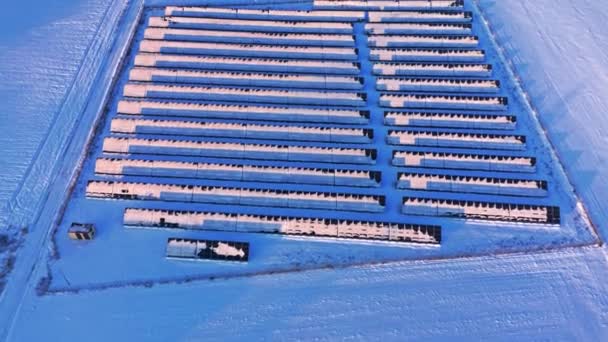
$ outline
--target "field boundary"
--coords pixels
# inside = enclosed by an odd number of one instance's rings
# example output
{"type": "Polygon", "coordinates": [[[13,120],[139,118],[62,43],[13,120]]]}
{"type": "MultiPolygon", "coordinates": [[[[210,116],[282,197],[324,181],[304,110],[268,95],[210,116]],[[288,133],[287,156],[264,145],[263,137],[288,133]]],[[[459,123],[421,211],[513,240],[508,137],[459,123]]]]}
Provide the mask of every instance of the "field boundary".
{"type": "MultiPolygon", "coordinates": [[[[23,215],[11,218],[12,227],[20,227],[26,220],[31,223],[29,231],[18,251],[15,267],[8,277],[7,285],[0,299],[2,306],[0,313],[0,340],[9,340],[15,320],[18,316],[23,299],[34,287],[33,281],[48,255],[47,244],[67,202],[77,175],[88,150],[87,145],[91,142],[96,127],[95,123],[101,118],[112,92],[111,86],[117,79],[118,69],[124,58],[143,8],[141,0],[114,0],[107,8],[100,20],[94,38],[87,49],[79,69],[58,113],[58,117],[65,114],[64,127],[55,123],[39,151],[38,155],[47,148],[56,157],[50,166],[34,164],[29,167],[37,173],[30,172],[23,182],[36,182],[41,174],[49,177],[46,185],[33,187],[39,190],[38,205],[33,205],[29,211],[23,215]],[[61,134],[60,144],[50,144],[48,138],[54,134],[61,134]]],[[[27,201],[21,198],[23,185],[15,196],[13,201],[27,201]]],[[[27,191],[27,196],[32,197],[31,192],[27,191]]]]}

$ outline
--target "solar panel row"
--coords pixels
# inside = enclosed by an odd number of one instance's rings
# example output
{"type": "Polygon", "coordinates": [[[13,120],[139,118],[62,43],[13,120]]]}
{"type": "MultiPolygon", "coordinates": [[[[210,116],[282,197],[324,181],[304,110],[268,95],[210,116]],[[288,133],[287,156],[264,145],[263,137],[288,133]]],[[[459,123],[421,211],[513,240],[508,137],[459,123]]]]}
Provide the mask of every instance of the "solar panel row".
{"type": "MultiPolygon", "coordinates": [[[[551,184],[537,176],[537,160],[528,138],[519,128],[517,113],[510,112],[509,99],[478,38],[472,15],[461,0],[438,0],[352,1],[314,0],[315,11],[257,10],[167,6],[164,17],[152,15],[148,19],[114,117],[110,120],[95,167],[96,178],[87,184],[87,197],[129,200],[140,208],[153,199],[155,209],[126,209],[124,216],[126,226],[267,233],[440,244],[441,228],[435,224],[459,218],[532,224],[560,224],[560,209],[539,201],[550,194],[551,184]],[[427,216],[429,225],[406,224],[416,216],[427,216]],[[365,220],[348,220],[348,214],[366,213],[365,220]],[[282,215],[285,209],[298,215],[282,215]]],[[[208,242],[172,238],[168,244],[168,257],[213,258],[208,242]]]]}

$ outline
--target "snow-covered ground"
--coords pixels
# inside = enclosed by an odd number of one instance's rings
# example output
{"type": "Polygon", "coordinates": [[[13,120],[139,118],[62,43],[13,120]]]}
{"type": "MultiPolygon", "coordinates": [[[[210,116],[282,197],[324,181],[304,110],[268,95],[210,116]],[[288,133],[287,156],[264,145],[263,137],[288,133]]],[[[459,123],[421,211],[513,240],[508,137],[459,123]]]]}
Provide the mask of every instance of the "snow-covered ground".
{"type": "Polygon", "coordinates": [[[0,170],[0,226],[13,225],[17,226],[28,225],[31,217],[39,207],[37,202],[42,199],[50,181],[51,173],[65,139],[62,135],[76,123],[84,108],[89,83],[97,72],[98,62],[90,51],[96,49],[95,43],[105,37],[94,38],[101,33],[103,19],[111,5],[120,6],[120,2],[109,0],[97,0],[89,1],[70,0],[58,2],[55,6],[44,5],[41,1],[10,2],[7,9],[2,11],[2,15],[11,17],[3,21],[0,42],[0,92],[2,96],[0,103],[0,149],[0,164],[4,166],[0,170]]]}
{"type": "MultiPolygon", "coordinates": [[[[69,136],[68,132],[84,110],[85,97],[81,94],[87,90],[87,80],[95,76],[98,66],[92,55],[94,37],[110,4],[111,0],[77,1],[61,1],[50,7],[41,1],[8,2],[0,15],[0,132],[0,211],[0,237],[14,243],[21,240],[27,232],[33,229],[32,223],[39,212],[53,175],[51,171],[61,157],[60,151],[69,136]]],[[[13,252],[0,246],[0,288],[2,288],[6,261],[16,257],[13,252]]]]}
{"type": "Polygon", "coordinates": [[[141,3],[131,2],[131,11],[125,12],[125,2],[121,0],[87,2],[71,1],[48,11],[48,5],[29,1],[9,4],[2,15],[14,16],[2,21],[0,77],[3,135],[1,139],[2,158],[9,156],[0,175],[4,193],[0,205],[0,231],[21,244],[18,251],[1,249],[0,284],[4,289],[0,297],[3,309],[0,313],[0,339],[4,337],[29,281],[32,268],[44,246],[49,232],[61,210],[85,143],[93,128],[93,123],[103,107],[109,87],[123,52],[113,42],[123,40],[130,30],[125,27],[135,20],[134,13],[141,3]],[[5,287],[6,271],[14,268],[5,287]],[[122,18],[130,18],[129,21],[118,22],[122,18]],[[5,268],[4,259],[11,261],[5,268]]]}
{"type": "Polygon", "coordinates": [[[608,8],[605,3],[592,0],[567,0],[517,1],[479,0],[480,7],[505,54],[517,73],[556,149],[576,190],[585,201],[595,224],[608,238],[608,171],[608,121],[605,116],[608,111],[608,35],[604,33],[608,16],[608,8]]]}
{"type": "MultiPolygon", "coordinates": [[[[250,273],[278,272],[286,274],[248,277],[233,271],[237,264],[221,274],[238,277],[230,280],[204,278],[217,273],[214,267],[198,273],[196,264],[151,263],[138,269],[123,260],[142,265],[162,252],[167,232],[124,231],[119,216],[100,218],[107,213],[118,214],[120,206],[102,211],[108,204],[93,205],[76,196],[66,221],[79,218],[83,210],[93,218],[116,221],[109,229],[117,233],[102,235],[93,248],[67,246],[53,270],[56,293],[38,297],[34,288],[47,269],[43,263],[50,240],[44,239],[64,198],[64,191],[80,152],[76,145],[63,154],[72,129],[82,112],[89,113],[75,143],[83,144],[97,109],[85,110],[91,85],[110,43],[100,41],[92,22],[103,22],[108,10],[123,3],[118,1],[68,5],[64,12],[33,15],[45,24],[38,28],[34,22],[14,37],[0,39],[0,91],[3,97],[0,125],[6,133],[0,137],[1,159],[8,167],[0,172],[0,208],[1,230],[12,224],[15,237],[23,225],[39,229],[27,234],[10,285],[0,301],[0,339],[6,335],[10,341],[130,338],[136,340],[180,340],[265,338],[274,339],[442,339],[446,338],[597,340],[608,334],[606,274],[608,267],[605,250],[596,246],[533,254],[438,261],[416,261],[342,268],[350,262],[356,264],[433,255],[434,251],[360,245],[351,246],[334,241],[312,244],[299,240],[287,246],[274,238],[265,241],[278,255],[267,255],[249,269],[250,273]],[[321,269],[294,273],[298,265],[288,265],[289,255],[308,253],[325,256],[318,260],[304,260],[304,267],[321,269]],[[108,244],[125,251],[101,258],[108,244]],[[47,191],[51,180],[58,191],[47,191]],[[51,205],[40,211],[48,196],[51,205]],[[198,280],[179,284],[190,277],[198,280]],[[131,242],[141,249],[129,249],[131,242]]],[[[479,0],[480,6],[524,86],[578,193],[582,196],[596,225],[606,232],[605,146],[602,127],[608,126],[602,112],[608,101],[600,96],[608,84],[604,71],[608,46],[599,31],[608,11],[596,2],[580,0],[505,1],[479,0]]],[[[492,233],[485,245],[466,243],[466,228],[455,227],[451,240],[459,248],[438,253],[447,257],[466,252],[490,252],[518,229],[492,233]]],[[[590,242],[574,231],[563,241],[543,237],[552,235],[551,230],[524,233],[526,246],[548,246],[555,243],[590,242]]],[[[67,243],[62,235],[58,243],[61,252],[67,243]]],[[[482,229],[472,234],[483,239],[482,229]]],[[[152,0],[155,5],[168,3],[163,0],[152,0]]],[[[293,3],[280,6],[294,9],[293,3]]]]}
{"type": "MultiPolygon", "coordinates": [[[[50,261],[51,291],[83,289],[171,280],[197,279],[222,275],[262,273],[299,269],[319,268],[328,265],[343,267],[347,265],[422,258],[442,258],[552,248],[556,246],[590,244],[594,238],[577,210],[575,201],[556,162],[536,128],[535,123],[520,99],[490,42],[481,22],[474,26],[474,33],[478,35],[487,57],[487,63],[493,63],[493,76],[502,80],[501,92],[510,98],[510,111],[518,117],[516,134],[526,135],[526,153],[537,158],[537,177],[550,180],[549,197],[544,199],[518,199],[524,202],[546,205],[560,205],[562,213],[561,226],[491,223],[410,216],[404,218],[401,214],[400,197],[409,192],[394,192],[395,169],[389,161],[391,146],[384,141],[387,131],[382,119],[382,109],[376,105],[376,100],[369,100],[364,109],[372,112],[371,124],[364,126],[375,130],[374,142],[363,146],[376,148],[380,153],[374,169],[382,172],[384,180],[378,189],[331,187],[302,184],[281,184],[279,189],[293,191],[351,191],[375,194],[380,190],[387,195],[386,209],[379,215],[364,213],[332,212],[330,218],[441,224],[444,228],[441,247],[413,248],[407,245],[359,243],[331,240],[321,242],[308,239],[295,240],[271,236],[240,233],[186,231],[173,229],[146,231],[124,228],[122,217],[125,207],[134,206],[146,208],[243,212],[256,215],[260,214],[325,217],[328,213],[321,210],[302,210],[287,208],[229,206],[213,204],[166,202],[134,202],[99,200],[84,197],[87,182],[93,179],[167,183],[186,182],[190,184],[234,187],[246,185],[265,188],[278,186],[261,183],[228,182],[220,180],[185,180],[163,177],[156,178],[133,176],[108,177],[94,173],[94,162],[107,148],[109,130],[115,131],[117,101],[121,99],[119,90],[108,105],[107,119],[95,140],[89,158],[85,162],[73,194],[53,243],[59,257],[50,261]],[[169,237],[213,239],[235,239],[253,243],[252,256],[249,264],[227,267],[215,264],[196,265],[165,260],[162,252],[169,237]],[[70,222],[94,222],[98,228],[98,235],[93,243],[76,244],[67,238],[66,232],[70,222]]],[[[121,89],[126,81],[140,42],[145,36],[147,18],[159,14],[156,8],[144,12],[144,24],[139,26],[125,67],[115,88],[121,89]]],[[[373,65],[367,60],[365,37],[362,23],[358,23],[356,33],[358,37],[359,61],[367,71],[365,89],[370,97],[377,97],[369,71],[373,65]]],[[[508,198],[466,194],[453,194],[458,199],[511,200],[508,198]]],[[[282,161],[265,161],[265,165],[277,167],[287,165],[282,161]]],[[[226,163],[228,159],[214,158],[210,161],[226,163]]],[[[308,164],[303,166],[327,167],[327,164],[308,164]]],[[[235,142],[220,135],[221,142],[235,142]]],[[[311,7],[290,5],[291,9],[311,7]]],[[[166,136],[141,136],[166,139],[166,136]]],[[[185,157],[186,161],[200,160],[185,157]]],[[[467,170],[462,175],[472,175],[467,170]]],[[[246,143],[246,139],[235,141],[246,143]]]]}
{"type": "Polygon", "coordinates": [[[553,340],[570,341],[599,341],[608,334],[608,277],[606,273],[606,255],[603,249],[593,247],[552,253],[430,262],[410,262],[371,267],[360,267],[342,270],[330,270],[178,284],[164,284],[151,287],[131,287],[46,296],[25,302],[12,336],[11,341],[50,340],[75,340],[98,341],[132,339],[146,341],[202,341],[283,340],[377,340],[392,341],[415,340],[481,340],[504,341],[553,340]]]}
{"type": "MultiPolygon", "coordinates": [[[[5,276],[11,269],[20,267],[15,247],[23,242],[25,237],[35,229],[33,224],[40,213],[41,207],[48,193],[48,187],[54,175],[53,171],[70,136],[70,130],[84,112],[90,82],[98,72],[99,62],[95,56],[100,54],[94,42],[103,42],[108,36],[103,34],[102,23],[112,1],[107,0],[81,1],[62,1],[50,6],[44,1],[27,0],[29,1],[3,3],[4,8],[0,13],[0,132],[0,165],[0,243],[0,292],[5,284],[5,276]]],[[[109,29],[113,29],[115,21],[108,21],[109,29]]],[[[48,231],[48,223],[41,230],[48,231]]]]}

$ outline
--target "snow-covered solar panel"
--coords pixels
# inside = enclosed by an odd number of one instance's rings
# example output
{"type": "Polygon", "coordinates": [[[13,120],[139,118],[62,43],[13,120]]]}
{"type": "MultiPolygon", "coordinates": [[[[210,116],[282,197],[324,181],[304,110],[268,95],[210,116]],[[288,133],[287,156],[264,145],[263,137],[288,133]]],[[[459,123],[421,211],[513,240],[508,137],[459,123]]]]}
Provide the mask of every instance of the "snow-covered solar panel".
{"type": "Polygon", "coordinates": [[[267,125],[217,122],[183,121],[139,119],[130,119],[114,118],[111,123],[110,131],[114,133],[139,134],[146,134],[190,136],[225,137],[235,139],[289,140],[294,141],[312,141],[342,143],[371,143],[373,136],[372,129],[356,128],[340,128],[330,127],[308,126],[267,125]]]}
{"type": "Polygon", "coordinates": [[[547,196],[547,182],[543,180],[500,178],[469,176],[430,174],[403,172],[399,172],[397,182],[397,187],[401,189],[419,190],[449,192],[475,193],[508,196],[521,196],[542,197],[547,196]]]}
{"type": "Polygon", "coordinates": [[[171,184],[128,182],[100,181],[89,181],[86,190],[86,196],[90,198],[139,200],[147,200],[173,202],[202,203],[288,208],[311,209],[363,212],[383,212],[385,208],[385,197],[381,195],[373,195],[346,193],[279,190],[237,187],[209,186],[202,186],[190,184],[171,184]]]}
{"type": "Polygon", "coordinates": [[[489,77],[492,73],[492,64],[454,63],[424,63],[378,62],[373,64],[373,73],[376,75],[390,76],[395,75],[432,76],[457,77],[489,77]]]}
{"type": "Polygon", "coordinates": [[[464,5],[464,0],[375,0],[371,1],[365,0],[314,0],[314,9],[339,9],[374,10],[462,10],[464,5]]]}
{"type": "Polygon", "coordinates": [[[286,145],[234,143],[199,141],[130,138],[106,137],[103,143],[103,152],[109,153],[130,154],[166,155],[183,156],[214,157],[220,158],[266,160],[293,161],[301,161],[325,163],[352,164],[375,164],[377,155],[376,149],[304,146],[286,145]]]}
{"type": "Polygon", "coordinates": [[[287,183],[304,184],[315,184],[335,186],[370,187],[379,187],[381,180],[381,175],[380,171],[360,170],[315,168],[272,166],[209,163],[205,162],[190,162],[159,160],[101,158],[96,161],[95,172],[100,175],[138,176],[226,180],[248,182],[287,183]]]}
{"type": "Polygon", "coordinates": [[[319,91],[292,90],[290,89],[266,89],[213,86],[189,86],[154,84],[127,83],[124,87],[123,96],[140,98],[144,97],[174,99],[243,102],[288,104],[333,106],[364,106],[366,102],[366,93],[319,91]]]}
{"type": "Polygon", "coordinates": [[[496,80],[482,79],[429,78],[412,78],[390,77],[378,77],[376,81],[376,89],[383,91],[397,91],[420,92],[447,92],[470,93],[497,93],[500,89],[500,81],[496,80]]]}
{"type": "Polygon", "coordinates": [[[227,31],[188,29],[160,28],[156,28],[152,27],[145,30],[144,35],[144,39],[161,40],[194,41],[199,42],[211,42],[245,44],[261,44],[299,46],[328,46],[351,47],[355,45],[355,40],[353,35],[345,34],[293,33],[275,33],[257,32],[227,31]]]}
{"type": "Polygon", "coordinates": [[[129,76],[129,81],[158,82],[202,84],[262,87],[312,88],[323,89],[334,89],[357,90],[363,88],[363,79],[358,77],[350,76],[318,75],[286,74],[266,73],[223,71],[207,71],[136,67],[131,69],[129,76]]]}
{"type": "Polygon", "coordinates": [[[404,126],[437,127],[479,129],[499,129],[503,130],[514,129],[517,121],[515,116],[506,114],[488,114],[466,113],[421,112],[406,112],[384,111],[384,121],[385,125],[404,126]]]}
{"type": "Polygon", "coordinates": [[[202,212],[127,208],[124,213],[124,224],[128,227],[146,227],[159,228],[241,232],[252,233],[270,233],[290,235],[361,239],[430,244],[441,244],[441,227],[434,225],[425,225],[401,223],[382,221],[367,221],[321,218],[240,214],[230,214],[218,212],[202,212]]]}
{"type": "Polygon", "coordinates": [[[140,42],[139,52],[191,54],[199,54],[213,56],[244,57],[264,57],[284,59],[290,58],[301,59],[342,60],[357,60],[357,49],[348,47],[306,46],[272,45],[254,44],[218,43],[210,42],[190,42],[158,40],[151,40],[147,39],[140,42]]]}
{"type": "Polygon", "coordinates": [[[419,22],[463,23],[469,23],[473,20],[472,13],[468,11],[437,11],[370,11],[368,14],[368,21],[371,23],[396,23],[419,22]]]}
{"type": "Polygon", "coordinates": [[[276,20],[285,20],[324,21],[362,21],[365,17],[365,12],[361,11],[312,11],[290,10],[266,10],[244,9],[215,8],[211,7],[199,7],[167,6],[165,9],[165,16],[172,16],[197,17],[211,18],[232,19],[276,20]]]}
{"type": "Polygon", "coordinates": [[[508,98],[499,96],[477,96],[445,95],[409,94],[381,93],[379,101],[380,106],[395,108],[428,108],[447,109],[470,110],[485,110],[502,111],[507,109],[508,105],[508,98]]]}
{"type": "Polygon", "coordinates": [[[300,21],[257,20],[231,19],[207,18],[179,17],[174,16],[162,17],[158,17],[152,16],[148,22],[149,27],[162,27],[177,28],[238,31],[267,32],[304,33],[319,33],[350,34],[354,31],[352,22],[322,22],[300,21]]]}
{"type": "Polygon", "coordinates": [[[365,26],[365,31],[370,34],[402,35],[407,34],[446,34],[469,35],[472,33],[472,25],[469,23],[432,23],[424,22],[420,23],[412,22],[410,23],[367,23],[365,26]]]}
{"type": "MultiPolygon", "coordinates": [[[[508,99],[501,91],[501,81],[493,78],[492,60],[488,60],[473,27],[473,13],[464,10],[464,0],[314,0],[315,11],[266,10],[167,6],[163,17],[158,8],[148,13],[136,38],[135,57],[117,107],[104,126],[103,145],[94,164],[95,177],[86,183],[86,198],[115,199],[135,206],[176,207],[180,210],[126,208],[123,223],[128,227],[276,234],[440,244],[440,226],[397,223],[417,215],[416,222],[442,222],[450,218],[548,224],[560,223],[560,208],[549,205],[548,181],[538,179],[535,154],[527,155],[526,136],[515,130],[518,118],[507,111],[508,99]],[[382,107],[384,131],[370,127],[370,106],[382,107]],[[390,165],[375,166],[381,149],[392,154],[390,165]],[[212,211],[187,211],[193,207],[212,211]],[[368,103],[368,91],[372,97],[376,103],[368,103]],[[354,216],[367,221],[343,219],[354,216]],[[507,150],[502,155],[491,150],[507,150]],[[358,54],[369,51],[369,58],[358,54]],[[294,216],[279,216],[286,211],[294,216]],[[358,44],[369,47],[360,51],[358,44]]],[[[248,261],[248,243],[170,237],[165,254],[169,258],[248,261]]]]}
{"type": "MultiPolygon", "coordinates": [[[[155,66],[181,68],[215,70],[242,71],[252,72],[256,71],[269,72],[282,72],[316,74],[340,74],[357,75],[360,71],[359,63],[343,61],[319,60],[288,59],[241,57],[211,56],[183,55],[173,55],[153,53],[141,53],[136,56],[134,64],[138,66],[151,67],[155,66]]],[[[172,44],[164,44],[161,46],[156,46],[148,50],[156,51],[170,49],[172,53],[178,53],[182,52],[191,53],[198,53],[196,47],[183,49],[179,48],[172,49],[172,44]]],[[[151,45],[145,45],[147,49],[151,45]]],[[[200,43],[191,43],[195,45],[200,43]]]]}
{"type": "Polygon", "coordinates": [[[503,172],[521,172],[532,173],[536,171],[536,157],[520,156],[494,155],[439,152],[405,151],[394,151],[393,154],[392,164],[396,166],[447,169],[478,170],[482,171],[503,172]]]}
{"type": "Polygon", "coordinates": [[[422,47],[445,48],[474,48],[478,46],[479,40],[477,36],[467,35],[385,35],[368,35],[367,40],[368,46],[373,47],[422,47]]]}
{"type": "Polygon", "coordinates": [[[167,238],[166,255],[169,258],[203,260],[233,261],[246,262],[249,258],[249,243],[245,242],[228,241],[224,240],[202,240],[178,238],[167,238]]]}
{"type": "Polygon", "coordinates": [[[498,221],[505,221],[519,223],[532,223],[556,225],[560,225],[560,211],[559,207],[542,205],[476,201],[413,197],[404,197],[403,201],[402,212],[408,215],[414,215],[433,216],[498,221]]]}
{"type": "Polygon", "coordinates": [[[215,118],[230,119],[276,121],[326,123],[351,124],[365,124],[369,122],[370,112],[363,110],[335,109],[330,107],[322,108],[283,107],[246,104],[226,104],[179,102],[155,101],[147,100],[143,101],[121,100],[118,104],[118,113],[122,114],[142,116],[168,116],[202,118],[215,118]]]}
{"type": "Polygon", "coordinates": [[[526,137],[521,135],[488,134],[476,133],[467,133],[443,131],[442,132],[430,131],[393,130],[389,130],[386,139],[388,144],[397,145],[411,145],[420,146],[443,147],[481,149],[523,150],[526,148],[526,137]]]}
{"type": "Polygon", "coordinates": [[[431,49],[409,48],[372,48],[370,51],[370,60],[375,61],[413,61],[417,62],[421,61],[432,62],[483,62],[485,59],[485,50],[467,49],[468,50],[453,49],[431,49]]]}

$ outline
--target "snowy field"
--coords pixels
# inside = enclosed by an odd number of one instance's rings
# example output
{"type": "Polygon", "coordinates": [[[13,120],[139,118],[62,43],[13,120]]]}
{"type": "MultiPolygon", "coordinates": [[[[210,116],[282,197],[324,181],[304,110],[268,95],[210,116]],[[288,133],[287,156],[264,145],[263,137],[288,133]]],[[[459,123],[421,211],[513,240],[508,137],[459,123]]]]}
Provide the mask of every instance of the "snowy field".
{"type": "MultiPolygon", "coordinates": [[[[130,338],[152,340],[181,340],[218,339],[237,322],[241,327],[231,338],[282,339],[386,338],[391,340],[452,338],[519,339],[542,338],[594,340],[606,335],[606,281],[597,277],[608,267],[603,247],[572,247],[594,243],[594,231],[587,226],[569,186],[571,180],[600,232],[606,232],[602,164],[601,109],[608,107],[600,95],[608,80],[599,72],[608,47],[589,19],[606,20],[606,12],[583,0],[568,12],[571,1],[555,7],[555,0],[531,2],[479,1],[479,7],[530,99],[535,113],[528,113],[527,103],[518,101],[519,94],[483,26],[476,7],[466,4],[475,14],[474,32],[479,37],[520,121],[517,133],[528,135],[529,151],[540,159],[539,175],[550,180],[550,196],[538,203],[562,206],[562,224],[558,227],[500,225],[444,219],[413,218],[413,222],[441,224],[445,228],[441,248],[333,240],[314,242],[308,239],[246,234],[133,230],[122,227],[122,209],[143,204],[85,199],[85,182],[93,177],[93,161],[100,152],[99,140],[111,126],[106,119],[85,162],[57,235],[50,230],[63,202],[74,166],[80,159],[80,149],[90,131],[107,88],[101,87],[87,97],[76,95],[74,89],[91,89],[94,80],[109,86],[131,27],[140,5],[132,2],[125,12],[126,20],[117,22],[123,3],[99,3],[99,9],[71,6],[68,18],[21,34],[25,37],[60,35],[47,42],[51,48],[38,50],[33,39],[23,38],[34,45],[0,53],[0,90],[9,96],[4,111],[41,126],[24,126],[12,119],[0,121],[8,134],[0,138],[9,168],[3,171],[1,200],[6,202],[2,225],[14,240],[25,238],[11,281],[2,297],[0,336],[16,341],[44,338],[73,340],[85,337],[91,329],[104,330],[93,340],[103,340],[139,331],[130,338]],[[163,259],[166,237],[247,239],[253,246],[250,264],[229,266],[170,261],[163,259]],[[91,220],[103,228],[93,245],[75,244],[66,238],[67,224],[75,220],[91,220]],[[533,254],[431,261],[395,261],[412,259],[445,258],[558,248],[562,250],[533,254]],[[533,119],[538,115],[567,172],[567,180],[533,119]],[[38,298],[36,288],[42,277],[51,277],[47,295],[38,298]],[[53,62],[67,69],[30,73],[53,62]],[[52,316],[40,329],[28,329],[29,322],[52,316]],[[92,32],[77,34],[82,50],[69,34],[86,27],[92,32]],[[107,22],[95,30],[82,21],[107,22]],[[581,85],[571,87],[572,66],[581,85]],[[24,100],[22,96],[32,88],[36,101],[24,100]],[[199,293],[211,291],[222,294],[199,298],[199,293]],[[108,54],[115,32],[118,45],[108,54]],[[61,55],[67,43],[74,55],[61,55]],[[25,79],[18,90],[13,80],[17,78],[25,79]],[[108,73],[97,73],[100,65],[108,66],[108,73]],[[272,293],[277,296],[269,299],[259,293],[272,293]],[[49,253],[59,253],[47,264],[49,253]],[[275,317],[290,317],[278,324],[275,317]],[[573,37],[588,37],[588,43],[573,37]],[[101,320],[89,318],[104,313],[101,320]]],[[[310,9],[309,3],[295,1],[275,8],[310,9]]],[[[117,109],[116,91],[107,105],[109,114],[117,109]]],[[[119,68],[118,85],[126,83],[127,69],[119,68]]],[[[0,45],[13,46],[18,44],[4,37],[0,45]]],[[[142,40],[142,25],[135,34],[135,41],[142,40]]],[[[133,50],[129,50],[127,67],[133,63],[133,50]]],[[[145,203],[145,207],[166,208],[161,204],[145,203]]],[[[154,5],[165,5],[165,1],[149,1],[154,5]]],[[[155,11],[143,11],[144,19],[155,11]]],[[[385,148],[384,142],[376,142],[376,147],[385,148]]],[[[382,130],[376,122],[371,128],[382,130]]],[[[205,210],[214,206],[198,206],[205,210]]]]}
{"type": "Polygon", "coordinates": [[[41,339],[103,341],[128,337],[146,341],[255,340],[383,340],[392,341],[415,340],[482,340],[505,341],[551,340],[570,341],[598,341],[608,333],[606,312],[608,308],[605,250],[597,248],[583,248],[552,253],[430,262],[399,263],[377,267],[354,268],[338,271],[330,270],[193,283],[156,285],[151,288],[131,287],[42,297],[25,303],[10,340],[17,341],[41,339]],[[36,330],[30,328],[33,321],[38,322],[36,330]]]}
{"type": "MultiPolygon", "coordinates": [[[[432,192],[432,196],[444,198],[560,206],[560,225],[493,222],[401,215],[401,196],[428,196],[429,191],[394,190],[397,171],[421,173],[435,170],[415,168],[397,168],[390,164],[391,151],[404,149],[384,139],[392,128],[383,122],[383,109],[378,105],[382,93],[374,85],[379,73],[390,73],[391,64],[374,63],[368,56],[371,49],[365,41],[395,40],[394,36],[366,36],[364,23],[355,21],[353,29],[355,40],[351,46],[358,48],[357,61],[362,66],[357,76],[363,77],[367,101],[352,108],[370,111],[370,121],[362,127],[374,132],[373,140],[364,144],[322,144],[328,146],[372,148],[379,152],[372,171],[382,173],[382,182],[376,187],[321,186],[313,184],[270,184],[262,182],[240,182],[231,180],[175,178],[174,172],[143,178],[140,173],[112,176],[94,171],[99,158],[124,158],[176,162],[234,163],[234,159],[213,156],[195,157],[157,154],[151,149],[128,155],[107,152],[109,138],[171,139],[226,143],[278,144],[265,134],[254,139],[230,139],[227,134],[218,131],[220,127],[243,125],[266,127],[287,124],[281,122],[156,115],[126,115],[118,104],[131,94],[130,101],[136,101],[137,88],[149,83],[133,83],[133,79],[148,80],[142,70],[142,56],[148,56],[153,47],[151,38],[159,39],[168,31],[178,38],[164,37],[163,45],[177,38],[176,46],[183,46],[182,40],[203,39],[206,44],[216,41],[212,31],[175,29],[150,28],[149,23],[165,13],[153,7],[144,11],[125,65],[122,70],[105,118],[86,160],[61,224],[53,239],[56,257],[49,261],[50,291],[59,291],[216,277],[222,275],[240,275],[365,264],[407,259],[442,258],[544,249],[593,243],[594,236],[578,207],[562,172],[509,74],[503,67],[480,17],[474,12],[472,29],[485,53],[485,62],[492,65],[491,77],[501,83],[499,94],[509,98],[508,114],[516,114],[517,124],[514,131],[488,130],[464,130],[469,133],[522,135],[526,138],[523,153],[517,145],[495,151],[480,148],[452,149],[447,152],[536,157],[536,172],[512,175],[508,172],[444,171],[449,175],[540,179],[548,181],[547,195],[539,198],[432,192]],[[351,219],[439,225],[443,227],[441,246],[419,247],[395,243],[354,242],[343,240],[296,238],[240,233],[185,231],[177,229],[149,230],[125,228],[122,217],[126,208],[184,210],[314,217],[337,219],[351,219]],[[87,185],[91,180],[234,187],[245,186],[264,189],[294,191],[329,191],[386,196],[385,208],[379,213],[367,212],[308,210],[278,207],[221,205],[170,201],[119,201],[87,197],[87,185]],[[249,241],[252,247],[250,263],[235,265],[183,263],[163,258],[166,241],[171,237],[249,241]],[[93,222],[99,228],[95,243],[75,243],[66,236],[70,222],[93,222]],[[162,120],[156,124],[173,125],[172,131],[156,129],[152,126],[138,127],[130,126],[136,120],[162,120]],[[202,123],[212,123],[210,137],[196,135],[204,131],[202,123]]],[[[260,165],[274,167],[341,168],[340,164],[277,162],[271,159],[260,162],[245,161],[245,165],[260,165]]],[[[222,43],[247,42],[248,34],[234,32],[223,38],[222,43]]],[[[226,83],[205,90],[212,102],[221,96],[226,83]]],[[[319,146],[315,141],[292,142],[284,135],[279,144],[319,146]]],[[[176,86],[175,78],[159,75],[149,80],[176,86]]],[[[206,82],[235,82],[222,74],[215,79],[205,73],[206,82]]],[[[276,44],[274,36],[260,33],[254,39],[267,39],[276,44]]],[[[289,9],[311,9],[310,4],[292,5],[289,9]]],[[[361,126],[351,124],[343,126],[326,126],[336,130],[340,127],[357,128],[361,126]]],[[[297,91],[288,81],[282,90],[297,91]]],[[[413,146],[413,151],[430,151],[423,146],[413,146]]],[[[350,41],[335,37],[337,46],[350,41]]],[[[160,93],[164,84],[151,83],[160,93]]],[[[182,55],[166,55],[169,62],[182,55]]],[[[276,87],[283,85],[269,79],[269,84],[276,87]]],[[[170,96],[178,92],[166,87],[170,96]]],[[[367,170],[364,166],[356,165],[358,170],[367,170]]],[[[433,131],[455,132],[440,128],[433,131]]],[[[239,102],[245,95],[234,96],[239,102]]],[[[253,87],[264,92],[268,88],[253,87]]],[[[303,123],[288,123],[297,127],[303,123]]],[[[412,127],[422,132],[426,128],[412,127]]],[[[197,79],[193,76],[185,84],[197,79]]],[[[349,90],[331,90],[344,93],[349,90]]],[[[141,121],[150,125],[153,121],[141,121]]]]}
{"type": "MultiPolygon", "coordinates": [[[[63,1],[50,9],[47,5],[36,7],[32,0],[17,4],[8,4],[7,11],[1,14],[2,29],[0,35],[0,127],[3,133],[0,137],[0,161],[3,166],[0,173],[0,232],[9,242],[8,251],[12,250],[15,244],[22,240],[24,234],[34,229],[34,224],[43,204],[55,170],[63,155],[59,152],[69,140],[67,133],[77,124],[80,115],[84,113],[84,106],[91,81],[99,67],[99,60],[94,57],[107,51],[96,51],[93,41],[105,41],[102,34],[95,40],[96,33],[104,33],[100,25],[111,2],[103,0],[84,3],[80,1],[63,1]]],[[[0,261],[14,257],[14,252],[10,257],[4,245],[0,243],[0,261]]],[[[51,222],[47,220],[41,229],[46,230],[51,222]]],[[[69,178],[69,172],[63,176],[69,178]]]]}
{"type": "Polygon", "coordinates": [[[608,102],[605,95],[608,82],[608,74],[603,72],[608,61],[608,38],[601,29],[608,16],[608,8],[592,0],[561,1],[504,1],[482,0],[480,6],[504,53],[511,62],[529,96],[541,122],[547,131],[578,193],[584,200],[595,223],[604,235],[608,234],[608,208],[605,204],[608,191],[608,176],[606,172],[608,147],[605,133],[608,129],[608,122],[605,118],[608,102]]]}

